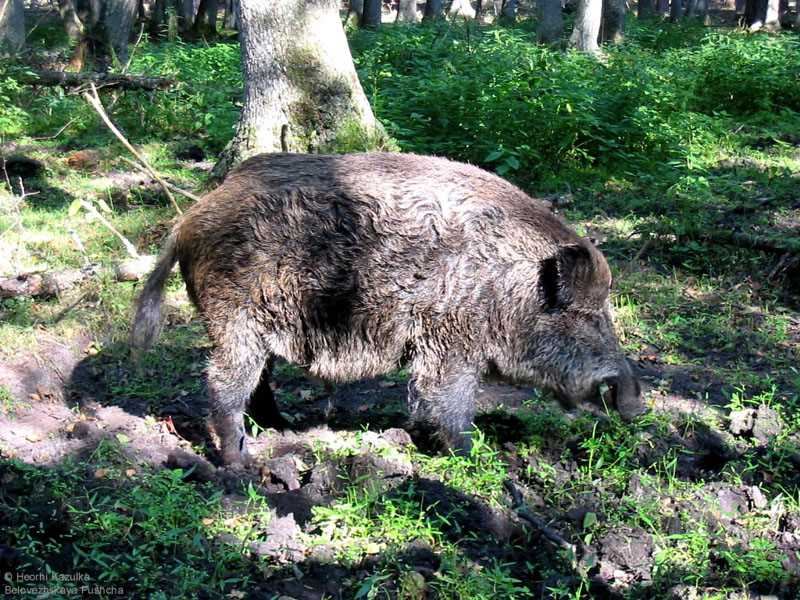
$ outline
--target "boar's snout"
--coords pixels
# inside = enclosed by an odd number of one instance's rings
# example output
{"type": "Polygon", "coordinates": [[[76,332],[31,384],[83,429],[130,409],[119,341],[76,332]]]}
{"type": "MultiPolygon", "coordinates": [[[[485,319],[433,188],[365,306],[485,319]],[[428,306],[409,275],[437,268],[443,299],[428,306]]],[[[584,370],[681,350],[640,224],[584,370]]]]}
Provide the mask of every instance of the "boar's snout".
{"type": "Polygon", "coordinates": [[[619,374],[603,380],[601,389],[607,390],[602,399],[608,408],[616,408],[623,420],[630,421],[636,417],[648,411],[641,397],[641,388],[638,380],[633,374],[629,364],[625,360],[619,374]]]}

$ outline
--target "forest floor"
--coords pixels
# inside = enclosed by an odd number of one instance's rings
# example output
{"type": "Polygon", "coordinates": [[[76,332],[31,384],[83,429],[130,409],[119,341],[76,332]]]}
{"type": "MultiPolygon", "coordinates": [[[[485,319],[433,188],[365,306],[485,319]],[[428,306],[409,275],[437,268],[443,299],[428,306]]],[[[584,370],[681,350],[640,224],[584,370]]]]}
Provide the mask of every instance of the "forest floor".
{"type": "MultiPolygon", "coordinates": [[[[105,270],[50,298],[0,300],[0,566],[7,595],[37,596],[36,586],[63,597],[347,598],[793,598],[800,593],[800,266],[792,250],[752,249],[729,238],[675,235],[647,225],[660,218],[660,205],[678,206],[676,229],[710,217],[718,231],[748,232],[776,241],[800,238],[800,115],[788,110],[736,123],[698,169],[703,181],[684,164],[665,164],[651,172],[603,171],[552,181],[516,179],[549,203],[604,250],[615,274],[614,301],[621,341],[635,364],[651,412],[631,423],[593,412],[565,413],[546,392],[488,383],[481,388],[477,443],[468,457],[450,455],[405,432],[405,372],[328,389],[285,362],[276,366],[274,388],[290,431],[251,429],[260,466],[244,473],[219,466],[202,377],[209,344],[177,276],[168,287],[165,330],[157,347],[134,369],[126,342],[136,283],[119,283],[105,270]]],[[[91,215],[70,209],[76,199],[91,201],[140,251],[155,251],[174,214],[162,192],[122,160],[123,152],[88,112],[79,114],[78,131],[46,139],[28,132],[0,145],[1,155],[32,158],[12,164],[0,214],[0,276],[113,264],[126,256],[117,239],[91,215]],[[20,181],[29,195],[19,201],[20,181]]],[[[175,184],[202,194],[215,151],[183,134],[167,139],[133,138],[150,162],[175,184]]],[[[133,128],[132,117],[123,97],[111,116],[133,128]]],[[[145,66],[163,60],[163,50],[144,47],[140,59],[145,66]]],[[[212,57],[207,48],[182,45],[174,55],[212,57]]],[[[362,77],[371,96],[385,74],[371,71],[362,77]]],[[[405,124],[392,117],[394,136],[424,120],[411,115],[405,124]]],[[[160,115],[141,95],[143,119],[160,115]]],[[[381,118],[388,100],[372,97],[381,118]]],[[[58,110],[36,118],[58,121],[58,110]]]]}

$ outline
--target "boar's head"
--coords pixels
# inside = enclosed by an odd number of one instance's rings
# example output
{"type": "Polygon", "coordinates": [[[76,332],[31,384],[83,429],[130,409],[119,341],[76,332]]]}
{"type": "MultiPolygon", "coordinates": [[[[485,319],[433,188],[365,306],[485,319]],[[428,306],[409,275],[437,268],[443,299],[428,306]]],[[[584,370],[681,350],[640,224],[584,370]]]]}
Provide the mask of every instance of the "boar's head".
{"type": "Polygon", "coordinates": [[[619,346],[614,327],[610,300],[611,274],[605,258],[591,243],[582,239],[580,243],[561,246],[556,253],[540,262],[531,323],[526,324],[523,345],[518,355],[517,376],[554,391],[564,408],[571,409],[586,400],[618,410],[623,419],[628,420],[646,411],[641,398],[640,386],[619,346]]]}

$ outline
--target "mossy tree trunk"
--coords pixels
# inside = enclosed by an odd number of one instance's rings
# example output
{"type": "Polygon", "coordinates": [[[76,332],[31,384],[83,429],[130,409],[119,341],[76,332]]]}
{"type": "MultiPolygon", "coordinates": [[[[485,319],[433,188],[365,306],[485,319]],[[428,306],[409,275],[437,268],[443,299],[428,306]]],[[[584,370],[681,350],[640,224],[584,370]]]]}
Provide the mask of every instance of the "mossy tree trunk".
{"type": "Polygon", "coordinates": [[[597,53],[599,50],[598,39],[601,21],[602,9],[603,0],[579,0],[573,31],[570,38],[570,45],[574,48],[581,51],[592,53],[597,53]]]}
{"type": "Polygon", "coordinates": [[[25,36],[24,7],[23,0],[0,0],[0,51],[7,49],[15,51],[21,48],[25,41],[25,36]]]}
{"type": "Polygon", "coordinates": [[[244,104],[234,138],[223,153],[213,171],[215,177],[222,177],[229,169],[243,160],[258,153],[287,151],[294,152],[332,151],[346,138],[351,144],[380,145],[385,139],[382,127],[375,119],[357,76],[339,15],[337,0],[274,0],[268,3],[258,0],[240,0],[239,26],[244,80],[244,104]]]}

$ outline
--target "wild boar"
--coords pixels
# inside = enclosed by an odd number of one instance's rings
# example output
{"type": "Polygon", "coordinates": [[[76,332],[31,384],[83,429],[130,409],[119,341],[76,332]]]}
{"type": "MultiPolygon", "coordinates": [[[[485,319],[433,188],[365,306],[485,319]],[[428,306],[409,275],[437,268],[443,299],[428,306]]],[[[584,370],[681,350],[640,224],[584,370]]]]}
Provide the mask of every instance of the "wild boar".
{"type": "Polygon", "coordinates": [[[604,256],[587,240],[580,237],[545,206],[505,180],[475,167],[439,158],[409,154],[371,153],[334,156],[291,154],[259,155],[244,162],[217,188],[194,205],[175,225],[139,298],[132,333],[133,348],[147,348],[158,334],[163,286],[177,260],[190,297],[204,319],[213,347],[207,373],[213,418],[225,464],[242,463],[247,457],[242,414],[257,387],[268,412],[275,413],[267,379],[275,355],[307,368],[314,375],[336,382],[382,375],[406,364],[410,368],[409,403],[413,418],[433,425],[448,446],[467,449],[480,376],[486,373],[552,390],[567,408],[597,397],[601,384],[608,388],[604,401],[627,419],[643,411],[639,385],[615,338],[609,294],[611,274],[604,256]]]}

